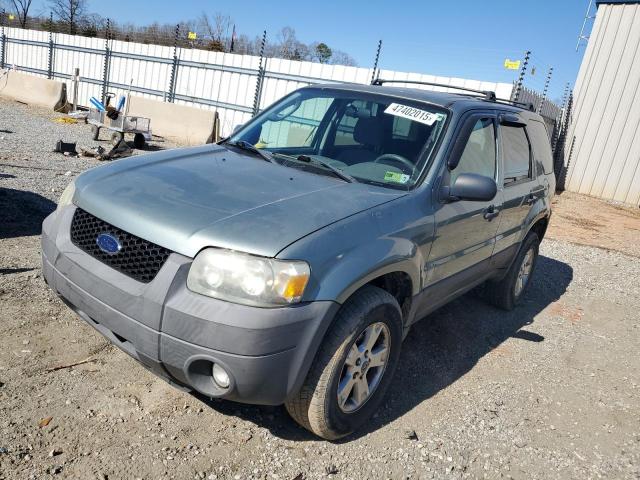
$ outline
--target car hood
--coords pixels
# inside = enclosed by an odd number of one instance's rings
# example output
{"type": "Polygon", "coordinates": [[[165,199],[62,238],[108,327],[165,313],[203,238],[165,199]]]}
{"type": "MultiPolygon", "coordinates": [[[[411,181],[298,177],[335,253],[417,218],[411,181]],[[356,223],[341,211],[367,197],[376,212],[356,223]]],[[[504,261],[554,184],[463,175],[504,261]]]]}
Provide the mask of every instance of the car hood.
{"type": "Polygon", "coordinates": [[[347,183],[339,179],[269,163],[256,156],[240,154],[217,145],[208,145],[200,147],[165,151],[123,160],[85,172],[76,179],[75,204],[97,217],[123,230],[186,256],[193,257],[204,247],[211,246],[226,248],[272,257],[284,248],[304,236],[346,217],[402,196],[405,192],[357,183],[347,183]]]}

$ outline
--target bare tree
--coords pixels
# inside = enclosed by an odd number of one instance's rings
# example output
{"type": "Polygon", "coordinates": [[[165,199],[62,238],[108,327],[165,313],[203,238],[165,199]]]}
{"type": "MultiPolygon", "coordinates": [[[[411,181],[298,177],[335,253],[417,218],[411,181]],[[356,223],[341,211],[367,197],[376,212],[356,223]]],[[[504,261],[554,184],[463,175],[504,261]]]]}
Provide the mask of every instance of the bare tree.
{"type": "Polygon", "coordinates": [[[207,13],[203,12],[198,19],[197,24],[198,28],[207,36],[212,40],[216,40],[222,43],[223,37],[227,35],[232,22],[232,20],[229,16],[218,13],[214,14],[211,18],[207,13]]]}
{"type": "Polygon", "coordinates": [[[32,3],[32,0],[12,0],[13,5],[21,27],[24,28],[26,27],[28,13],[32,3]]]}
{"type": "Polygon", "coordinates": [[[345,52],[338,50],[333,50],[332,55],[329,61],[330,64],[348,66],[357,66],[355,59],[345,52]]]}
{"type": "Polygon", "coordinates": [[[288,26],[284,26],[278,34],[278,40],[280,44],[279,52],[281,57],[287,59],[293,59],[296,49],[298,42],[296,35],[295,29],[288,26]]]}
{"type": "Polygon", "coordinates": [[[49,0],[52,12],[57,19],[62,23],[68,26],[68,30],[70,34],[76,34],[76,27],[79,20],[86,11],[87,4],[87,0],[49,0]]]}

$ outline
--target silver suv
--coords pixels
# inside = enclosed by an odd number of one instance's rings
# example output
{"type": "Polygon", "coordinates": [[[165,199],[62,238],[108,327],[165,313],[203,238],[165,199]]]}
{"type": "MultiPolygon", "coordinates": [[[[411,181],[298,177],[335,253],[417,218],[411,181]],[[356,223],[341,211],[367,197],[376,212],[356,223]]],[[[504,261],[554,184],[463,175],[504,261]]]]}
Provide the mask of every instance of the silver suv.
{"type": "Polygon", "coordinates": [[[313,86],[292,92],[218,144],[153,153],[88,170],[67,187],[55,212],[43,223],[42,256],[45,281],[81,318],[151,371],[175,384],[210,396],[255,404],[284,405],[296,422],[325,439],[337,439],[355,430],[378,408],[391,382],[404,339],[413,323],[483,282],[489,300],[501,308],[513,309],[526,293],[548,223],[555,184],[549,138],[540,115],[499,101],[489,92],[441,93],[378,84],[369,86],[351,85],[313,86]]]}

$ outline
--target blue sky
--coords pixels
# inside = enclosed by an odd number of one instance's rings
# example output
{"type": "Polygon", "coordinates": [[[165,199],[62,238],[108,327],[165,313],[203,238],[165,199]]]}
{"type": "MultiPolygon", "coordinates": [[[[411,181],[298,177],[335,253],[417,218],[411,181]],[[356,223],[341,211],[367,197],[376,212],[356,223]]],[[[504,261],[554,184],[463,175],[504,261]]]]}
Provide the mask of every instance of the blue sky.
{"type": "MultiPolygon", "coordinates": [[[[531,65],[536,67],[536,75],[527,77],[526,85],[542,90],[547,69],[553,65],[554,75],[551,86],[551,98],[560,98],[566,82],[574,83],[584,49],[575,52],[576,41],[589,0],[460,0],[456,1],[410,0],[325,0],[321,2],[298,0],[235,0],[226,2],[187,0],[89,0],[90,10],[105,16],[115,17],[118,22],[146,23],[155,21],[172,23],[197,16],[204,11],[208,13],[222,12],[234,18],[238,31],[253,37],[265,29],[274,37],[283,26],[292,26],[302,42],[322,41],[353,56],[361,67],[372,66],[378,39],[384,40],[380,67],[389,69],[494,81],[512,81],[518,72],[503,69],[503,60],[521,58],[526,49],[533,51],[531,65]]],[[[36,0],[34,12],[48,12],[46,0],[36,0]]]]}

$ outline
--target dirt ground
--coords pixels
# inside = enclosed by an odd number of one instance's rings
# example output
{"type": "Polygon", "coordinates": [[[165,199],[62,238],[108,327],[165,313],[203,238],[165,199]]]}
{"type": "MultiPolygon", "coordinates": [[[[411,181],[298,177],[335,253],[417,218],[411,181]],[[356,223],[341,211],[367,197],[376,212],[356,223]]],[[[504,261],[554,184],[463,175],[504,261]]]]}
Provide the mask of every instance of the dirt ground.
{"type": "MultiPolygon", "coordinates": [[[[28,141],[18,150],[22,128],[25,136],[58,134],[48,114],[21,107],[16,110],[0,102],[0,130],[4,115],[12,115],[11,133],[0,139],[0,480],[54,478],[89,479],[239,479],[517,478],[640,478],[640,221],[639,210],[567,193],[556,196],[554,214],[526,302],[509,314],[486,305],[477,294],[469,294],[438,311],[413,328],[403,346],[400,365],[385,404],[363,430],[337,443],[320,441],[291,421],[283,407],[259,407],[202,398],[174,389],[108,343],[57,299],[43,282],[40,269],[39,231],[42,220],[53,209],[69,170],[80,171],[93,165],[30,152],[28,141]],[[87,360],[75,367],[56,368],[87,360]]],[[[66,132],[84,136],[82,127],[72,126],[66,132]]]]}
{"type": "Polygon", "coordinates": [[[563,192],[556,196],[553,202],[554,212],[548,234],[549,238],[584,245],[596,246],[605,249],[618,251],[628,255],[640,258],[640,208],[614,202],[606,202],[595,198],[568,192],[563,192]]]}

